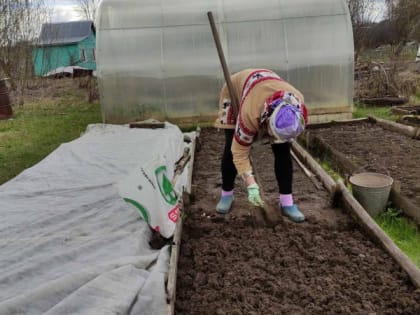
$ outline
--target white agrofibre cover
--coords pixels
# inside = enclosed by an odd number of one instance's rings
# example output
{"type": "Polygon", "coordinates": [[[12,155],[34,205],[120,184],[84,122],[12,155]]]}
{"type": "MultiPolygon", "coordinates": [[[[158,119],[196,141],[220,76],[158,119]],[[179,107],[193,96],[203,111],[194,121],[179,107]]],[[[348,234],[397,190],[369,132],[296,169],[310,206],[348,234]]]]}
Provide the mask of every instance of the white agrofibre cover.
{"type": "Polygon", "coordinates": [[[43,160],[0,187],[0,314],[163,314],[166,304],[165,281],[167,277],[169,260],[169,249],[166,245],[160,250],[152,250],[148,244],[151,234],[150,229],[137,210],[125,202],[118,193],[116,183],[125,177],[135,168],[159,155],[164,157],[167,162],[167,173],[173,176],[174,166],[182,155],[184,148],[183,135],[177,126],[165,122],[165,129],[137,129],[126,126],[101,124],[90,125],[81,137],[71,142],[63,144],[43,160]]]}

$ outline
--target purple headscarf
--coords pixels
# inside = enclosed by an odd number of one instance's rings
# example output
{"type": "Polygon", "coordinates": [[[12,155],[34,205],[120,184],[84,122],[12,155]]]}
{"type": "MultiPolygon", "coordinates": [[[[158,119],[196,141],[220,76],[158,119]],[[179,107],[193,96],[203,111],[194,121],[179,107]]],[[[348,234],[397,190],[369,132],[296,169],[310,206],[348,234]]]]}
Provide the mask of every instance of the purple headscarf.
{"type": "Polygon", "coordinates": [[[304,131],[305,124],[302,112],[300,108],[300,102],[296,99],[292,93],[289,93],[284,96],[284,98],[276,101],[277,105],[272,114],[269,121],[269,124],[274,135],[279,141],[286,142],[296,138],[300,134],[304,131]]]}

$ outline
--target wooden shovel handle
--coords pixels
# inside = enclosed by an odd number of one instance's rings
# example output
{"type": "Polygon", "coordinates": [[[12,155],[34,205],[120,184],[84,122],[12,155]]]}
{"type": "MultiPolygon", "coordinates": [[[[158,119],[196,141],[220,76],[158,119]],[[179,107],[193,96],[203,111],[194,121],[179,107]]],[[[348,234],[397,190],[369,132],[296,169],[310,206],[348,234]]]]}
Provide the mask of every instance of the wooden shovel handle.
{"type": "Polygon", "coordinates": [[[235,117],[237,117],[239,104],[238,100],[233,90],[233,86],[230,78],[230,74],[228,68],[224,55],[220,40],[218,33],[213,16],[212,11],[207,12],[207,13],[214,40],[215,42],[219,58],[222,68],[225,80],[231,100],[231,103],[235,117]]]}

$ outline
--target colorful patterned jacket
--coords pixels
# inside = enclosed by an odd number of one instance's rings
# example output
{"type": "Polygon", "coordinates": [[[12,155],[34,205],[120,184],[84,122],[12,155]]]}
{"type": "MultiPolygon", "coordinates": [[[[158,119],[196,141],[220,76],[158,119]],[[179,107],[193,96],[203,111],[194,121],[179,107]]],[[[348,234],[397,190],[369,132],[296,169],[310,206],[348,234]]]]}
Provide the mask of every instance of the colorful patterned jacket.
{"type": "Polygon", "coordinates": [[[233,156],[233,160],[239,175],[243,175],[245,173],[252,172],[249,156],[250,147],[256,134],[261,128],[261,118],[266,108],[266,100],[270,98],[273,94],[280,91],[291,92],[298,98],[301,103],[304,103],[304,98],[301,92],[270,70],[264,69],[246,69],[232,75],[231,78],[234,92],[240,103],[238,117],[234,117],[229,94],[226,84],[221,89],[219,100],[219,108],[218,117],[215,123],[215,128],[230,129],[235,129],[235,133],[231,148],[233,156]]]}

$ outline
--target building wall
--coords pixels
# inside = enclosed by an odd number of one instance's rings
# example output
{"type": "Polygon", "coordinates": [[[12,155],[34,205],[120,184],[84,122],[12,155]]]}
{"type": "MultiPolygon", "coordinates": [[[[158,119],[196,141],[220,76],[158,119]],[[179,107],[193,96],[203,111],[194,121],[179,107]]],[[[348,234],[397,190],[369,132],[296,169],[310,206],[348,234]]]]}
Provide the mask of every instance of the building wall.
{"type": "Polygon", "coordinates": [[[87,38],[78,44],[79,57],[80,57],[79,61],[77,65],[78,66],[93,70],[96,70],[96,52],[95,50],[96,40],[95,36],[92,32],[91,35],[87,38]],[[85,59],[83,62],[82,53],[82,49],[83,50],[85,55],[85,59]]]}
{"type": "Polygon", "coordinates": [[[78,66],[92,70],[96,70],[95,34],[91,34],[89,37],[78,43],[59,46],[51,46],[35,47],[33,51],[33,56],[35,72],[35,76],[42,76],[59,67],[72,66],[78,66]]]}

